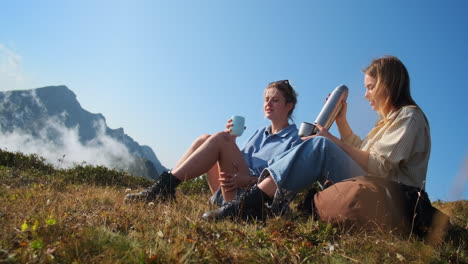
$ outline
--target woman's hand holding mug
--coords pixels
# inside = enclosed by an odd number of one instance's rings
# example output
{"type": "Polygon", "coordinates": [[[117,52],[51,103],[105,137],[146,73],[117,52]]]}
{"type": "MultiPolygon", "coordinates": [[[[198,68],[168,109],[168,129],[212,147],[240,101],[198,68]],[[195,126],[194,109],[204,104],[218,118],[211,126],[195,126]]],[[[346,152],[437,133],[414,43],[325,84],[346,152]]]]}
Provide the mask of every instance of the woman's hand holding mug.
{"type": "Polygon", "coordinates": [[[229,119],[227,125],[226,123],[226,128],[225,132],[230,133],[234,138],[237,137],[241,136],[246,128],[245,125],[245,118],[241,116],[236,116],[234,115],[229,119]]]}

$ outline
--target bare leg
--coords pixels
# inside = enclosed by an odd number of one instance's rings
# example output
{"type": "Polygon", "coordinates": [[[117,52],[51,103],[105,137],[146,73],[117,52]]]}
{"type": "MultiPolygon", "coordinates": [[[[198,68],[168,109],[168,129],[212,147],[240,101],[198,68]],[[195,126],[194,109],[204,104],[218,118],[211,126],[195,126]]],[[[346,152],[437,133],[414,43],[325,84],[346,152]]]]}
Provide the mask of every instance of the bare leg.
{"type": "MultiPolygon", "coordinates": [[[[236,144],[234,139],[227,132],[218,132],[210,137],[188,157],[185,161],[172,171],[172,174],[179,179],[183,181],[192,179],[208,171],[209,170],[214,171],[213,166],[219,165],[219,170],[230,173],[237,173],[248,174],[249,170],[242,154],[236,144]]],[[[236,193],[236,189],[229,192],[223,192],[223,196],[226,201],[232,200],[236,193]]],[[[219,187],[219,182],[217,184],[219,187]]]]}
{"type": "Polygon", "coordinates": [[[277,189],[277,186],[271,176],[268,176],[268,177],[258,184],[258,188],[263,192],[269,196],[271,198],[273,197],[277,189]]]}
{"type": "MultiPolygon", "coordinates": [[[[179,167],[208,139],[212,135],[205,134],[197,138],[187,150],[174,167],[173,171],[177,169],[179,167]]],[[[219,179],[219,168],[218,164],[215,164],[212,168],[207,171],[207,179],[210,189],[212,193],[216,192],[219,188],[220,184],[219,179]]]]}
{"type": "Polygon", "coordinates": [[[188,158],[191,155],[211,136],[207,134],[203,135],[202,135],[195,140],[192,144],[187,150],[174,167],[173,170],[177,168],[183,164],[188,158]]]}
{"type": "Polygon", "coordinates": [[[219,174],[220,169],[218,164],[215,164],[207,173],[207,181],[210,188],[212,194],[214,194],[219,188],[220,187],[219,174]]]}
{"type": "MultiPolygon", "coordinates": [[[[138,193],[127,194],[124,201],[139,201],[137,200],[154,201],[159,197],[164,200],[176,197],[175,196],[175,189],[178,184],[172,175],[165,172],[159,176],[160,177],[153,185],[146,189],[138,193]]],[[[177,163],[172,171],[177,171],[177,169],[183,165],[187,159],[192,156],[195,151],[199,148],[212,136],[209,135],[202,135],[194,141],[188,150],[184,154],[177,163]]],[[[219,176],[219,170],[217,162],[203,173],[207,172],[208,176],[208,183],[212,192],[218,190],[220,185],[219,176]]],[[[186,180],[193,178],[194,177],[187,177],[186,180]]]]}

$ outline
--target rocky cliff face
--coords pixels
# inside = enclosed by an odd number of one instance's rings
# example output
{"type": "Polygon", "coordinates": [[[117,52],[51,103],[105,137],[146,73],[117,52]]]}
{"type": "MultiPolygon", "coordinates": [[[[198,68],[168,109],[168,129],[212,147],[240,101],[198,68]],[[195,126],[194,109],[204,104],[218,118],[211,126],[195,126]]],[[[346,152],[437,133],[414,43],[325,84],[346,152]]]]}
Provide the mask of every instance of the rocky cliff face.
{"type": "Polygon", "coordinates": [[[111,129],[106,125],[106,121],[103,115],[91,113],[82,108],[73,92],[65,86],[50,86],[31,90],[0,92],[0,148],[6,148],[13,151],[36,153],[43,156],[54,164],[60,159],[60,164],[71,165],[83,162],[95,165],[103,165],[113,168],[126,170],[135,175],[154,179],[165,169],[161,164],[152,149],[148,146],[141,146],[129,136],[125,134],[123,128],[111,129]]]}

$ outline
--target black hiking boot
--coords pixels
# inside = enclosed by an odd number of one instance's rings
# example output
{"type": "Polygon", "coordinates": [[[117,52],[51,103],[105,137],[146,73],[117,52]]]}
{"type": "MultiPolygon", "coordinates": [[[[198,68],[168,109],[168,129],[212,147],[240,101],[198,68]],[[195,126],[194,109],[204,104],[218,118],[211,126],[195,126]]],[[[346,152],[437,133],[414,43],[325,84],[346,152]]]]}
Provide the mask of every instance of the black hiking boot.
{"type": "Polygon", "coordinates": [[[175,199],[175,188],[179,185],[181,181],[169,172],[163,172],[160,176],[156,182],[151,186],[144,190],[138,193],[127,194],[124,201],[127,202],[141,201],[150,202],[154,201],[159,200],[165,201],[171,199],[175,199]]]}
{"type": "Polygon", "coordinates": [[[206,212],[201,217],[206,220],[220,220],[228,218],[231,219],[256,220],[264,221],[268,214],[269,210],[264,203],[272,200],[256,186],[253,187],[235,199],[227,203],[218,209],[206,212]]]}

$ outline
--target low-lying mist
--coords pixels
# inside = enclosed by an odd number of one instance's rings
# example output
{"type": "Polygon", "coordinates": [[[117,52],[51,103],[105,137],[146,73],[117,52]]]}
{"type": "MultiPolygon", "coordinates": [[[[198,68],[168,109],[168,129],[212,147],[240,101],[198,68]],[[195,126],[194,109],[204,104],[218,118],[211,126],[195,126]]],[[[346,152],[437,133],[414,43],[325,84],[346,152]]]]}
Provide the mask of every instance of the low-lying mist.
{"type": "Polygon", "coordinates": [[[78,164],[101,165],[111,168],[120,169],[128,169],[136,160],[130,153],[125,145],[105,134],[105,125],[103,121],[95,122],[97,133],[95,138],[85,143],[80,142],[78,127],[68,128],[57,118],[52,118],[46,121],[46,125],[38,131],[35,131],[34,137],[31,132],[20,129],[15,129],[11,132],[5,132],[0,128],[0,147],[9,151],[21,152],[27,154],[36,154],[43,157],[51,164],[59,168],[68,168],[78,164]]]}

